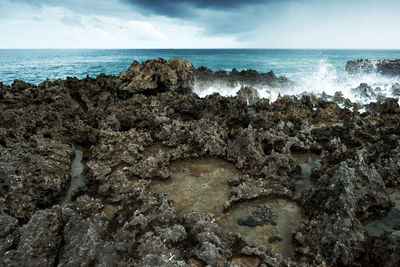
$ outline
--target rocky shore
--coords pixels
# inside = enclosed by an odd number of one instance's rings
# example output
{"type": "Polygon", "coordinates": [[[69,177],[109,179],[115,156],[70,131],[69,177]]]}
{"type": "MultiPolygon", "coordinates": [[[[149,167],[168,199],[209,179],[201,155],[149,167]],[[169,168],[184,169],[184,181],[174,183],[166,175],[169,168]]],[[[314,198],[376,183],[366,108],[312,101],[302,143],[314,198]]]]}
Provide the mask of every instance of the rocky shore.
{"type": "Polygon", "coordinates": [[[386,60],[377,60],[361,59],[356,60],[351,60],[346,63],[346,71],[351,74],[368,73],[378,73],[384,75],[389,75],[400,76],[400,59],[392,60],[384,59],[386,60]]]}
{"type": "MultiPolygon", "coordinates": [[[[260,99],[252,86],[259,84],[274,86],[291,83],[288,79],[276,77],[273,73],[259,74],[254,71],[223,73],[202,68],[195,70],[190,62],[175,58],[170,60],[156,59],[140,63],[134,62],[128,70],[117,77],[102,74],[95,78],[45,81],[37,85],[16,81],[10,86],[0,84],[0,264],[6,266],[307,266],[398,266],[400,262],[400,222],[378,235],[369,234],[367,227],[369,219],[384,217],[395,205],[390,195],[400,190],[400,110],[397,99],[388,98],[370,104],[362,114],[347,100],[347,108],[341,108],[337,103],[312,96],[294,97],[284,96],[271,103],[265,99],[260,99]],[[214,190],[211,195],[221,196],[223,201],[214,214],[196,209],[181,214],[168,194],[154,191],[154,184],[185,176],[203,177],[202,172],[208,168],[196,169],[194,159],[207,159],[204,166],[214,159],[231,164],[235,170],[223,173],[227,190],[226,196],[212,186],[200,190],[214,190]],[[299,223],[289,229],[288,237],[273,234],[263,245],[250,240],[221,223],[244,204],[264,200],[299,208],[302,217],[299,223]],[[196,82],[204,86],[217,80],[229,84],[239,81],[247,85],[234,97],[223,97],[217,94],[202,98],[191,92],[196,82]],[[312,167],[308,182],[303,190],[297,191],[297,184],[304,179],[302,166],[296,158],[303,153],[314,153],[320,157],[319,167],[312,167]],[[287,255],[272,247],[284,241],[291,246],[287,255]],[[83,174],[76,174],[77,154],[82,156],[83,174]],[[71,180],[83,178],[83,184],[71,188],[71,180]],[[178,162],[192,164],[181,171],[178,162]]],[[[285,215],[274,213],[274,205],[264,206],[257,202],[256,210],[238,221],[237,227],[249,227],[245,230],[278,228],[285,215]]],[[[191,201],[190,196],[182,202],[191,201]]]]}

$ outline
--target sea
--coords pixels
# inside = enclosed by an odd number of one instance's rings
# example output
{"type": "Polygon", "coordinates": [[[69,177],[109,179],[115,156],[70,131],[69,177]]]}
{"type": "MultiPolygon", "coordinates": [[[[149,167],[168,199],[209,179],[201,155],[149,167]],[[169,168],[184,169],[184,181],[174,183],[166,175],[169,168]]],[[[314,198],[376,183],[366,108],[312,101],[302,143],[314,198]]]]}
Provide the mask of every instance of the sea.
{"type": "MultiPolygon", "coordinates": [[[[324,93],[330,95],[340,92],[348,99],[363,103],[374,100],[379,96],[396,97],[393,93],[393,87],[400,83],[400,77],[386,77],[378,74],[350,75],[345,72],[346,61],[363,58],[372,60],[381,59],[400,59],[400,50],[362,50],[276,49],[103,49],[0,49],[0,82],[9,85],[16,79],[36,84],[48,79],[53,80],[61,78],[72,77],[83,78],[87,76],[95,77],[101,73],[116,75],[126,70],[134,60],[140,61],[161,57],[167,59],[177,56],[192,62],[195,68],[204,66],[214,71],[223,70],[229,72],[234,68],[239,70],[252,69],[262,72],[272,71],[278,76],[285,76],[296,83],[290,88],[257,88],[261,97],[268,98],[273,101],[280,95],[291,95],[298,96],[305,93],[312,93],[318,96],[324,93]],[[362,83],[367,83],[376,93],[369,96],[361,95],[355,89],[362,83]]],[[[195,86],[194,91],[201,97],[217,92],[225,96],[234,96],[242,85],[227,88],[217,84],[205,89],[200,89],[195,86]]]]}

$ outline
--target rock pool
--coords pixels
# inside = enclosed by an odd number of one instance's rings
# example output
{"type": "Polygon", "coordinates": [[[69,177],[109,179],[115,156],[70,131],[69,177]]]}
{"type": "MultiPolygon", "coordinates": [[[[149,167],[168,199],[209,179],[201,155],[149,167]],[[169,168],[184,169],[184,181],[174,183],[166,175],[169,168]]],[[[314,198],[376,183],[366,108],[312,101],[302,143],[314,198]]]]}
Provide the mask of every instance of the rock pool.
{"type": "Polygon", "coordinates": [[[66,204],[71,202],[73,192],[79,188],[83,190],[87,189],[86,185],[84,181],[84,177],[83,173],[84,167],[82,163],[83,155],[82,151],[81,151],[74,146],[73,147],[75,154],[75,158],[71,165],[71,175],[70,184],[67,192],[64,198],[63,199],[62,204],[66,204]]]}
{"type": "Polygon", "coordinates": [[[229,178],[239,173],[233,164],[221,159],[213,159],[205,158],[201,159],[180,160],[172,163],[169,169],[172,175],[169,179],[164,181],[154,180],[150,188],[152,191],[167,194],[167,198],[172,202],[172,205],[179,216],[183,216],[184,214],[189,212],[193,209],[197,209],[203,212],[210,212],[216,214],[221,214],[224,201],[228,200],[231,188],[228,183],[229,178]]]}
{"type": "Polygon", "coordinates": [[[280,253],[283,257],[288,257],[294,254],[292,239],[292,233],[295,229],[302,221],[304,217],[302,208],[294,202],[283,199],[261,199],[252,201],[240,203],[224,214],[217,218],[217,222],[225,229],[234,232],[240,233],[243,239],[250,244],[265,246],[270,246],[274,252],[280,253]]]}

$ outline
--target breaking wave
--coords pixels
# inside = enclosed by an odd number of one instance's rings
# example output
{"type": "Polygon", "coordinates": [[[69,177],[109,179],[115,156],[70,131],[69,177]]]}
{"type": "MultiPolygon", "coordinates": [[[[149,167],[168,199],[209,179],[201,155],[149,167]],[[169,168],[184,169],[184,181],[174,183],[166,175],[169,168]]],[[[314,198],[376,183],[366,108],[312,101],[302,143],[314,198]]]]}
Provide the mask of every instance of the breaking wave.
{"type": "MultiPolygon", "coordinates": [[[[366,104],[372,101],[376,101],[379,97],[391,97],[398,98],[400,89],[400,77],[394,77],[384,76],[377,73],[365,74],[359,74],[351,75],[345,72],[339,73],[332,64],[321,59],[314,71],[291,75],[288,76],[296,85],[284,88],[260,87],[254,87],[258,90],[260,97],[269,99],[270,101],[274,101],[280,96],[287,95],[299,97],[305,94],[312,94],[324,98],[335,95],[339,91],[343,97],[360,104],[366,104]]],[[[194,91],[202,98],[213,93],[218,93],[224,96],[235,96],[242,86],[247,84],[237,84],[234,86],[229,86],[216,84],[207,88],[201,88],[195,85],[194,91]]]]}

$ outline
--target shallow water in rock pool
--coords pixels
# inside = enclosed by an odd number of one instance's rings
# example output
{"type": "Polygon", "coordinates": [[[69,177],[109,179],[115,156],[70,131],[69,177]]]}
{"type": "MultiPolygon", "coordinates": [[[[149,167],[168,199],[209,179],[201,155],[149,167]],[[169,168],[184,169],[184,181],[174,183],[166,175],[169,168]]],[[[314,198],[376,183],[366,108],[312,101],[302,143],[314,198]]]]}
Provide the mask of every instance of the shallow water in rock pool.
{"type": "Polygon", "coordinates": [[[392,207],[385,217],[381,218],[378,218],[368,222],[367,221],[366,228],[370,236],[380,236],[383,232],[392,230],[393,226],[398,222],[400,221],[400,192],[395,192],[391,194],[390,195],[391,200],[396,204],[393,208],[392,207]]]}
{"type": "Polygon", "coordinates": [[[265,246],[270,246],[273,251],[278,253],[285,257],[293,256],[294,250],[292,240],[292,233],[299,224],[303,221],[304,217],[302,208],[294,202],[283,199],[271,199],[269,200],[261,199],[252,201],[240,203],[224,214],[217,218],[217,222],[225,229],[234,232],[240,233],[243,239],[250,244],[265,246]],[[253,226],[244,225],[242,221],[251,221],[255,220],[257,225],[253,226]]]}
{"type": "Polygon", "coordinates": [[[179,217],[195,209],[205,212],[210,212],[216,214],[221,214],[224,201],[228,200],[231,188],[228,183],[229,178],[239,173],[233,164],[221,159],[208,159],[194,159],[172,162],[169,169],[172,175],[169,179],[164,181],[154,180],[151,185],[150,189],[155,192],[167,194],[167,198],[171,201],[179,217]]]}
{"type": "Polygon", "coordinates": [[[71,165],[71,175],[70,184],[67,192],[62,202],[64,204],[70,203],[71,201],[73,191],[79,188],[83,189],[84,190],[88,189],[84,181],[84,177],[83,173],[84,167],[82,163],[83,155],[82,151],[78,150],[74,145],[73,147],[75,154],[75,158],[71,165]]]}
{"type": "Polygon", "coordinates": [[[153,181],[150,189],[155,192],[166,193],[177,213],[180,217],[194,209],[197,209],[203,212],[210,212],[214,214],[217,222],[223,229],[239,233],[249,244],[264,245],[271,246],[272,250],[286,257],[293,254],[292,233],[296,226],[300,224],[303,219],[303,213],[302,208],[295,203],[284,199],[262,200],[257,200],[240,203],[234,206],[227,212],[223,214],[223,205],[224,201],[228,200],[231,188],[228,183],[229,178],[240,173],[233,164],[221,159],[193,159],[174,162],[170,165],[170,169],[172,176],[166,181],[157,180],[153,181]],[[249,216],[253,216],[257,222],[255,226],[249,226],[248,220],[249,216]]]}
{"type": "Polygon", "coordinates": [[[299,194],[302,191],[309,186],[312,169],[313,168],[319,168],[321,165],[321,156],[315,153],[308,152],[306,153],[297,153],[293,154],[294,158],[298,161],[299,165],[301,168],[303,179],[300,180],[296,183],[295,188],[295,194],[299,194]]]}

